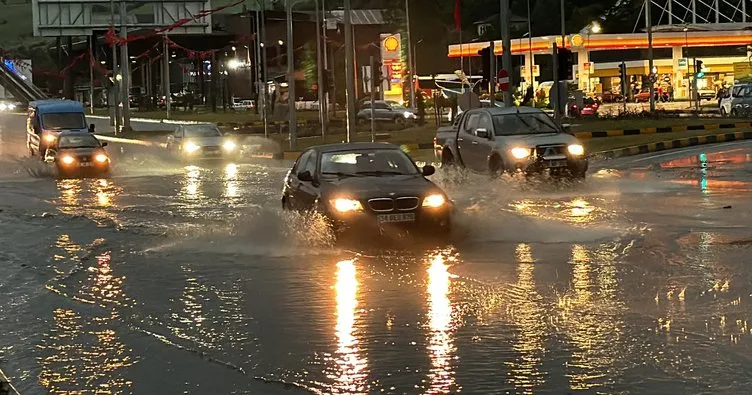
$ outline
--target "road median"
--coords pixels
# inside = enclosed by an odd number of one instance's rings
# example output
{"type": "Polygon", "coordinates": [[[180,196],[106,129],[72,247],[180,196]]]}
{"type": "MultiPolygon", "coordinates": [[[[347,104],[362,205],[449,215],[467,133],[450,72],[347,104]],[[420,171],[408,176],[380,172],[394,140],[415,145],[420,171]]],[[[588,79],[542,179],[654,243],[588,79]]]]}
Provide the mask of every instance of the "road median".
{"type": "Polygon", "coordinates": [[[692,131],[705,131],[735,129],[743,129],[752,127],[752,122],[736,122],[716,123],[696,124],[654,127],[627,129],[614,129],[598,131],[578,131],[574,133],[576,137],[582,140],[613,137],[657,134],[672,133],[692,131]]]}

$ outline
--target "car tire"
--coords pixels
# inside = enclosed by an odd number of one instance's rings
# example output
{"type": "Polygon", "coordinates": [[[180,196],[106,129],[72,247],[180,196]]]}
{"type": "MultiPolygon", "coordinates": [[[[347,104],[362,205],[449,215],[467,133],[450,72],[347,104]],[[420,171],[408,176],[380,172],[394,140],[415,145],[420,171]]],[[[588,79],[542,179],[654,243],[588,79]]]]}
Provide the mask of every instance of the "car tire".
{"type": "Polygon", "coordinates": [[[490,159],[488,164],[489,172],[492,178],[497,178],[504,174],[504,164],[502,159],[497,155],[493,155],[490,159]]]}
{"type": "Polygon", "coordinates": [[[405,126],[405,118],[400,116],[398,116],[394,118],[394,121],[395,125],[401,128],[405,126]]]}
{"type": "Polygon", "coordinates": [[[734,118],[738,117],[738,110],[735,108],[731,110],[731,117],[735,117],[734,118]]]}
{"type": "Polygon", "coordinates": [[[357,120],[357,124],[360,125],[365,125],[367,121],[365,118],[359,117],[357,120]]]}
{"type": "Polygon", "coordinates": [[[453,154],[452,154],[451,150],[450,150],[446,148],[442,151],[441,160],[441,167],[445,167],[450,168],[456,165],[453,154]]]}
{"type": "Polygon", "coordinates": [[[723,107],[720,108],[720,113],[722,116],[726,116],[727,114],[726,109],[723,107]]]}

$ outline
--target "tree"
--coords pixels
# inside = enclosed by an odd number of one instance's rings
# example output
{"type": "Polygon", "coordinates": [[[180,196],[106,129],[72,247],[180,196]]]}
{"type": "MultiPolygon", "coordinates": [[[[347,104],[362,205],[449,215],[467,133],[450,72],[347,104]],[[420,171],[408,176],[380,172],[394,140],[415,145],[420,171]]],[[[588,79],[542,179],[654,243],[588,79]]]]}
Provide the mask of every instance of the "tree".
{"type": "Polygon", "coordinates": [[[301,68],[304,74],[305,85],[307,89],[311,89],[317,82],[317,60],[316,56],[315,43],[308,41],[310,42],[304,43],[301,60],[301,68]]]}

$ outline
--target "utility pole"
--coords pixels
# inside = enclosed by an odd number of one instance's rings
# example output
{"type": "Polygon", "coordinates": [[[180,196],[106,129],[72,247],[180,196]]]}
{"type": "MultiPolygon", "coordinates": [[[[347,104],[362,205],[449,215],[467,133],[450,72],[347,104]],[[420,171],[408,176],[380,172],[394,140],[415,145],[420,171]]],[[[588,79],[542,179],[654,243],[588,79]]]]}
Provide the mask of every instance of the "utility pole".
{"type": "MultiPolygon", "coordinates": [[[[327,74],[327,82],[329,79],[329,74],[328,58],[329,56],[327,40],[326,4],[326,0],[321,0],[322,18],[323,19],[322,30],[316,34],[321,34],[323,38],[323,66],[324,70],[327,74]]],[[[329,101],[329,85],[320,89],[324,89],[324,101],[322,104],[324,107],[324,123],[322,131],[323,135],[328,127],[329,117],[328,111],[329,101]]]]}
{"type": "Polygon", "coordinates": [[[550,101],[554,110],[554,118],[557,124],[561,126],[561,114],[559,110],[559,102],[560,94],[559,92],[560,88],[558,70],[558,47],[555,41],[552,45],[553,49],[552,51],[553,57],[553,85],[550,91],[549,98],[550,96],[550,101]]]}
{"type": "Polygon", "coordinates": [[[286,6],[287,20],[287,72],[288,94],[288,111],[289,115],[288,120],[289,142],[289,146],[292,151],[296,149],[297,132],[296,128],[297,126],[295,101],[295,79],[294,56],[293,25],[292,6],[292,0],[287,0],[286,6]]]}
{"type": "MultiPolygon", "coordinates": [[[[112,42],[112,75],[113,91],[111,95],[108,95],[108,101],[113,100],[109,107],[112,107],[112,115],[111,124],[114,128],[114,133],[117,134],[119,130],[120,121],[119,100],[119,92],[118,87],[119,82],[117,79],[118,71],[117,48],[116,44],[112,42]]],[[[114,35],[115,32],[115,9],[114,0],[110,0],[111,24],[111,28],[114,35]]]]}
{"type": "Polygon", "coordinates": [[[325,99],[324,92],[324,83],[322,61],[322,55],[321,38],[320,34],[321,30],[321,16],[319,8],[319,0],[315,0],[315,4],[316,10],[315,14],[316,24],[316,32],[315,36],[316,38],[317,62],[316,66],[317,72],[317,83],[318,89],[317,89],[319,105],[319,118],[321,129],[322,142],[326,135],[327,128],[326,123],[326,108],[324,104],[325,99]]]}
{"type": "Polygon", "coordinates": [[[651,0],[645,0],[646,10],[645,14],[646,16],[646,24],[647,28],[648,40],[649,84],[649,93],[650,113],[655,112],[656,107],[654,91],[653,71],[654,67],[654,61],[652,39],[652,33],[651,4],[651,0]]]}
{"type": "MultiPolygon", "coordinates": [[[[568,79],[564,79],[563,82],[556,80],[557,92],[556,107],[555,111],[560,114],[559,117],[560,121],[562,115],[566,115],[566,101],[568,86],[568,79]],[[562,97],[566,98],[562,101],[562,97]]],[[[560,0],[561,38],[562,41],[561,48],[566,49],[566,36],[565,13],[565,4],[564,0],[560,0]]],[[[555,49],[555,62],[558,62],[558,49],[555,49]]],[[[556,68],[559,63],[554,63],[556,68]]],[[[557,76],[561,78],[565,76],[557,76]]]]}
{"type": "Polygon", "coordinates": [[[415,97],[415,75],[416,71],[414,68],[412,46],[410,23],[409,0],[405,0],[406,17],[408,61],[409,75],[409,104],[410,108],[416,108],[415,97]]]}
{"type": "MultiPolygon", "coordinates": [[[[502,39],[502,48],[503,52],[502,57],[502,68],[509,73],[512,68],[511,46],[510,27],[510,13],[509,0],[500,0],[501,31],[502,39]]],[[[511,86],[504,93],[504,103],[505,107],[511,107],[513,104],[513,99],[511,86]]],[[[495,56],[492,52],[490,56],[495,56]]]]}
{"type": "Polygon", "coordinates": [[[375,101],[376,83],[376,79],[377,73],[376,73],[374,57],[370,55],[370,67],[371,71],[370,86],[371,95],[370,108],[370,112],[371,142],[375,142],[375,101]]]}
{"type": "Polygon", "coordinates": [[[97,60],[96,54],[95,54],[93,46],[94,40],[94,34],[88,36],[89,56],[89,84],[90,82],[89,90],[90,108],[90,112],[93,116],[94,112],[94,71],[93,73],[94,64],[97,60]]]}
{"type": "MultiPolygon", "coordinates": [[[[170,57],[168,45],[168,36],[165,34],[163,37],[163,48],[162,52],[163,72],[162,80],[163,82],[163,87],[165,98],[166,118],[169,119],[171,111],[171,100],[170,77],[170,57]]],[[[203,75],[203,61],[200,61],[201,67],[200,71],[203,75]]]]}
{"type": "Polygon", "coordinates": [[[128,53],[127,32],[127,15],[126,2],[121,0],[120,7],[121,34],[124,43],[121,47],[121,63],[122,87],[123,124],[121,129],[124,133],[130,131],[130,107],[129,103],[130,83],[130,62],[128,53]]]}
{"type": "Polygon", "coordinates": [[[262,6],[260,22],[260,32],[259,43],[261,56],[262,72],[262,85],[264,105],[262,118],[265,138],[268,138],[268,113],[267,92],[268,94],[267,83],[268,79],[267,72],[267,60],[265,42],[266,38],[265,21],[265,0],[262,0],[262,6]]]}
{"type": "Polygon", "coordinates": [[[351,7],[350,0],[344,0],[344,19],[345,41],[345,53],[346,57],[345,64],[346,88],[347,118],[346,128],[347,132],[347,143],[351,142],[352,133],[355,128],[355,99],[354,94],[355,90],[354,81],[354,48],[352,40],[353,36],[351,20],[351,7]]]}
{"type": "Polygon", "coordinates": [[[496,64],[495,47],[494,42],[492,39],[489,43],[489,55],[490,65],[483,65],[484,68],[489,66],[489,84],[488,89],[490,98],[490,102],[492,109],[495,105],[496,81],[496,64]]]}

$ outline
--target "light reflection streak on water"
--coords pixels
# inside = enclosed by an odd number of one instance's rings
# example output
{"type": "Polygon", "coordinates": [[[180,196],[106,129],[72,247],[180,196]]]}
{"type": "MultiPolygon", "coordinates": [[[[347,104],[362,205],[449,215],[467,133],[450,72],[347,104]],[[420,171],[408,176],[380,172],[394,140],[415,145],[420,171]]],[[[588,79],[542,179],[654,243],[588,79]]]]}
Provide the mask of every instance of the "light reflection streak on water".
{"type": "Polygon", "coordinates": [[[239,196],[238,168],[238,166],[234,164],[229,164],[225,166],[224,177],[224,185],[225,189],[224,194],[225,197],[234,198],[239,196]]]}
{"type": "Polygon", "coordinates": [[[336,363],[339,371],[332,378],[334,383],[333,393],[342,394],[368,393],[370,389],[367,380],[367,361],[359,347],[355,326],[359,318],[358,309],[358,293],[357,266],[355,260],[344,260],[337,263],[337,268],[335,288],[336,296],[336,318],[335,335],[337,340],[336,363]]]}
{"type": "Polygon", "coordinates": [[[185,167],[186,172],[185,177],[183,181],[183,187],[181,191],[180,196],[188,200],[200,200],[204,197],[200,191],[201,182],[201,169],[197,166],[191,165],[185,167]]]}
{"type": "Polygon", "coordinates": [[[58,210],[65,214],[72,215],[78,215],[85,214],[91,219],[95,221],[99,224],[105,226],[118,223],[118,219],[116,213],[109,209],[116,208],[114,200],[121,192],[121,188],[106,179],[62,179],[57,181],[57,186],[59,193],[59,201],[58,210]]]}
{"type": "Polygon", "coordinates": [[[520,393],[530,394],[534,392],[535,388],[543,384],[545,373],[541,371],[542,355],[545,349],[545,337],[548,330],[545,321],[545,312],[540,302],[541,297],[536,288],[534,273],[535,265],[530,244],[520,243],[516,248],[515,254],[517,262],[518,279],[517,286],[520,296],[513,300],[513,321],[518,328],[517,338],[513,348],[519,355],[516,361],[506,363],[509,370],[509,380],[520,393]]]}
{"type": "Polygon", "coordinates": [[[184,266],[181,268],[186,276],[186,282],[180,300],[183,306],[182,311],[173,312],[171,315],[173,323],[170,329],[175,336],[182,339],[188,340],[209,349],[214,349],[219,336],[215,329],[208,326],[207,318],[203,302],[206,297],[208,287],[199,280],[196,275],[190,267],[184,266]]]}
{"type": "Polygon", "coordinates": [[[581,223],[586,223],[591,221],[590,215],[595,209],[588,201],[582,198],[578,198],[572,200],[569,204],[571,208],[570,216],[574,222],[581,223]]]}
{"type": "Polygon", "coordinates": [[[453,308],[450,297],[451,276],[443,256],[439,254],[431,258],[431,262],[428,271],[428,282],[427,287],[429,314],[429,323],[430,335],[428,344],[429,358],[431,362],[431,367],[429,375],[429,387],[426,394],[440,394],[451,393],[456,386],[454,367],[452,362],[456,349],[454,342],[453,308]]]}
{"type": "Polygon", "coordinates": [[[572,290],[560,300],[562,326],[566,331],[568,339],[573,346],[571,360],[567,365],[567,376],[570,382],[570,388],[574,391],[590,390],[607,385],[615,379],[615,364],[620,356],[616,346],[623,330],[623,323],[621,319],[621,303],[617,299],[617,282],[613,258],[615,253],[603,246],[596,252],[592,252],[582,245],[572,245],[570,264],[572,268],[572,290]],[[597,256],[598,262],[597,267],[594,262],[597,256]]]}
{"type": "Polygon", "coordinates": [[[78,394],[89,393],[104,394],[131,393],[132,382],[123,376],[123,370],[136,362],[129,356],[130,350],[119,341],[117,333],[108,326],[109,318],[92,318],[88,321],[73,310],[56,308],[53,312],[54,325],[38,345],[39,353],[38,359],[41,369],[38,380],[40,385],[45,388],[47,393],[57,393],[78,394]]]}

